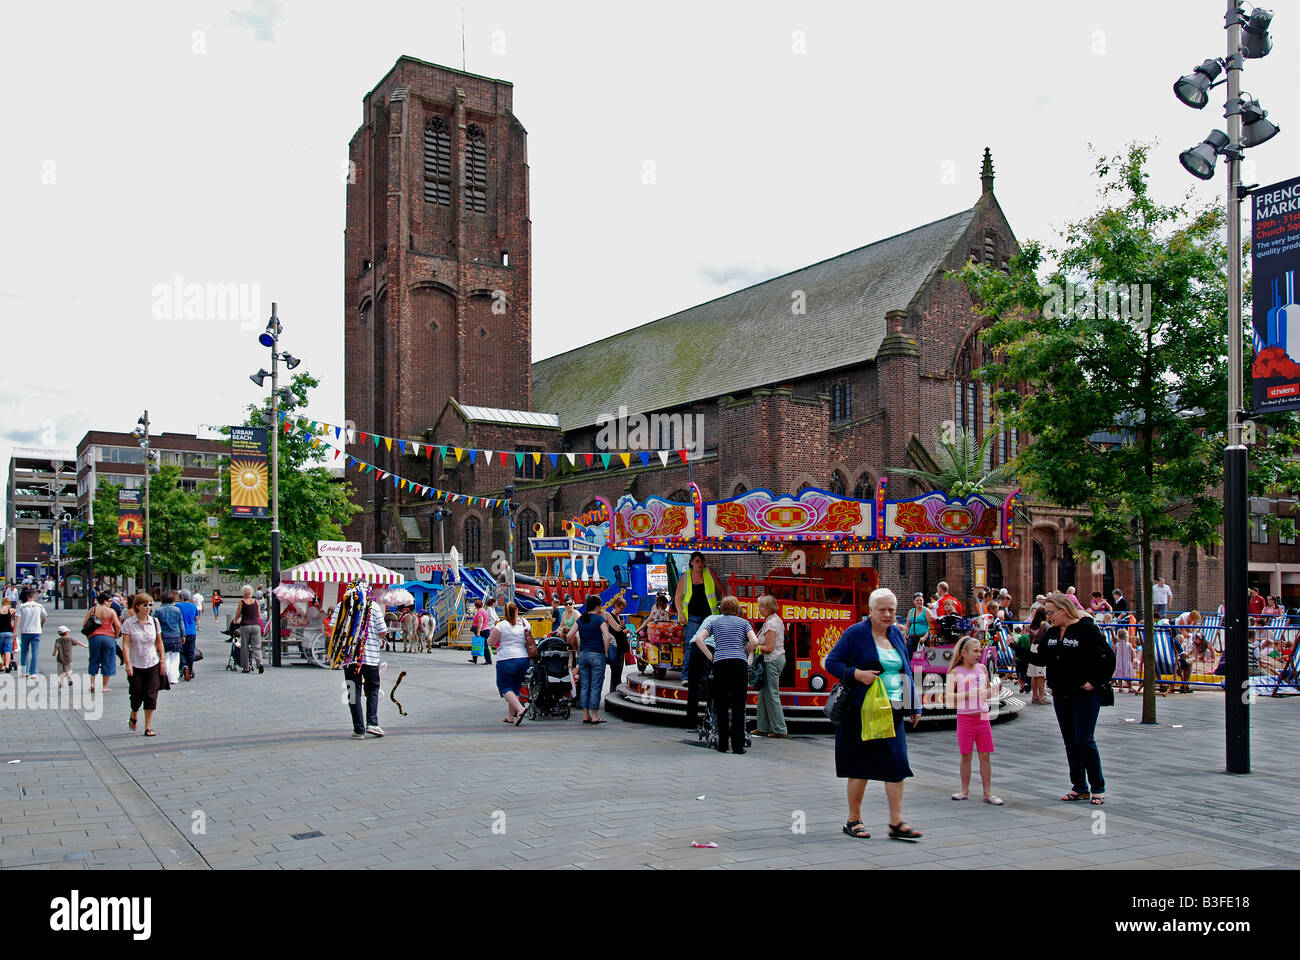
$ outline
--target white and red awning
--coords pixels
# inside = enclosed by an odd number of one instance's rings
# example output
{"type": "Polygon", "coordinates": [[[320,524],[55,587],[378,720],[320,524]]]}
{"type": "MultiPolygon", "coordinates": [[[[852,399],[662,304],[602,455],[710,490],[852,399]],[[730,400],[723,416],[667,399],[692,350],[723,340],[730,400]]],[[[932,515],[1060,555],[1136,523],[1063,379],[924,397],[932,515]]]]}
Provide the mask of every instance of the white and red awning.
{"type": "Polygon", "coordinates": [[[344,556],[329,556],[318,558],[281,572],[281,580],[305,583],[346,582],[358,579],[370,584],[393,584],[405,582],[406,576],[360,558],[344,556]]]}

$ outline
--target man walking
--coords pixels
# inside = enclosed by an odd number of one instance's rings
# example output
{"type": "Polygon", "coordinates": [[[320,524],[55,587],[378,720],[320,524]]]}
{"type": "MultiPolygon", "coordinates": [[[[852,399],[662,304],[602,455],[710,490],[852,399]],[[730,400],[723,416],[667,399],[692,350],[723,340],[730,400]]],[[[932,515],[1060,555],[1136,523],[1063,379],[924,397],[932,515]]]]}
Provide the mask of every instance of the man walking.
{"type": "Polygon", "coordinates": [[[366,600],[366,609],[360,614],[364,619],[364,638],[359,647],[349,644],[344,665],[344,678],[353,725],[352,740],[363,740],[367,734],[378,737],[386,735],[378,723],[378,709],[381,692],[380,677],[380,638],[387,632],[380,604],[366,600]],[[366,702],[364,722],[361,703],[363,688],[366,702]]]}
{"type": "Polygon", "coordinates": [[[192,599],[192,594],[187,590],[181,590],[181,601],[175,605],[181,613],[183,622],[183,639],[180,666],[183,680],[191,681],[194,675],[193,668],[200,608],[192,599]]]}
{"type": "Polygon", "coordinates": [[[35,593],[34,588],[26,588],[20,593],[19,620],[19,629],[21,645],[19,661],[21,676],[36,676],[37,660],[42,630],[48,616],[45,607],[34,599],[35,593]]]}

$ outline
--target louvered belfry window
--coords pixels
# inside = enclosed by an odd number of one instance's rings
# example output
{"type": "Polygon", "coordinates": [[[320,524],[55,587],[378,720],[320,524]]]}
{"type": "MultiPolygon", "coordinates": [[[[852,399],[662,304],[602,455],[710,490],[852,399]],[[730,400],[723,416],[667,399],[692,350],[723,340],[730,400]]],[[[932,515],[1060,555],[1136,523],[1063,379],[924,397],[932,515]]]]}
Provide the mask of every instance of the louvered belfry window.
{"type": "Polygon", "coordinates": [[[451,205],[452,183],[451,159],[452,155],[450,132],[447,123],[442,117],[433,117],[426,122],[424,137],[424,198],[426,202],[447,206],[451,205]]]}
{"type": "Polygon", "coordinates": [[[466,133],[465,166],[465,207],[474,212],[487,212],[487,168],[488,154],[486,132],[476,124],[469,124],[466,133]]]}

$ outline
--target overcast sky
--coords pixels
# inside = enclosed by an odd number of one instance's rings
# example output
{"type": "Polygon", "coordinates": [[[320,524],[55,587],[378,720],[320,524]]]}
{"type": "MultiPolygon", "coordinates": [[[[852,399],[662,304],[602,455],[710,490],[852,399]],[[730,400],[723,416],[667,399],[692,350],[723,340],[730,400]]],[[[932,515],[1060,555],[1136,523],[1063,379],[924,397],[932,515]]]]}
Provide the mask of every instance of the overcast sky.
{"type": "MultiPolygon", "coordinates": [[[[1055,240],[1054,228],[1089,211],[1097,201],[1090,148],[1112,154],[1133,139],[1158,140],[1150,167],[1158,198],[1172,202],[1191,189],[1206,203],[1221,196],[1223,177],[1203,186],[1182,171],[1176,155],[1222,123],[1220,90],[1199,114],[1174,100],[1171,83],[1202,59],[1224,55],[1223,2],[968,3],[660,2],[652,4],[470,2],[463,4],[465,69],[514,83],[515,112],[529,133],[533,259],[533,353],[536,360],[967,208],[978,198],[981,150],[992,147],[997,195],[1019,239],[1055,240]]],[[[343,420],[342,279],[345,151],[362,118],[361,99],[402,55],[462,67],[462,4],[441,2],[286,0],[134,2],[9,5],[0,45],[4,146],[0,153],[0,310],[7,348],[0,383],[0,463],[15,443],[73,447],[87,429],[128,430],[147,407],[156,431],[190,432],[235,420],[261,393],[246,377],[269,360],[255,340],[274,299],[285,327],[283,345],[323,381],[310,408],[315,419],[343,420]],[[258,308],[256,321],[169,314],[157,291],[176,283],[241,284],[258,308]]],[[[1271,56],[1247,63],[1244,87],[1260,99],[1283,133],[1250,153],[1249,180],[1271,183],[1300,173],[1300,9],[1278,9],[1271,56]]]]}

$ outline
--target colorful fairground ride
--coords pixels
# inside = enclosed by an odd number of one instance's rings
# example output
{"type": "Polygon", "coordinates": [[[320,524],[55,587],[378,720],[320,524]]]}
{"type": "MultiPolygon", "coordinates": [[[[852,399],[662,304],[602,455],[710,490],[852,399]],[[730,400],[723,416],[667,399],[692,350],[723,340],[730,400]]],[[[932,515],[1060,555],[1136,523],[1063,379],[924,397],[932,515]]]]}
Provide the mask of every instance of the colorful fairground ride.
{"type": "MultiPolygon", "coordinates": [[[[687,568],[685,558],[695,550],[712,557],[754,555],[773,559],[765,576],[720,575],[719,592],[738,597],[745,615],[756,627],[762,623],[756,600],[766,593],[776,598],[786,629],[786,665],[780,680],[780,696],[787,721],[828,725],[821,709],[836,679],[825,669],[825,659],[846,629],[867,615],[869,595],[879,583],[875,569],[863,562],[868,554],[890,552],[940,552],[1015,549],[1011,515],[1018,490],[1001,500],[980,494],[955,499],[937,491],[899,501],[885,500],[887,478],[881,478],[873,500],[850,499],[817,488],[780,496],[760,488],[722,501],[704,501],[696,484],[690,484],[691,502],[682,504],[651,495],[644,503],[628,495],[566,525],[566,538],[532,538],[542,583],[551,591],[598,592],[604,602],[621,593],[628,601],[629,619],[638,623],[653,604],[656,591],[670,589],[669,572],[687,568]],[[845,565],[830,565],[836,555],[846,557],[845,565]]],[[[638,667],[607,701],[607,707],[631,719],[671,721],[684,719],[687,694],[680,675],[685,639],[681,623],[649,623],[634,645],[638,667]]],[[[954,712],[943,704],[943,685],[961,625],[948,620],[937,641],[918,649],[912,669],[922,680],[923,720],[951,719],[954,712]]],[[[995,646],[982,653],[993,681],[990,699],[998,717],[1010,716],[1025,705],[998,678],[995,646]]],[[[756,692],[749,693],[749,710],[756,709],[756,692]]]]}

